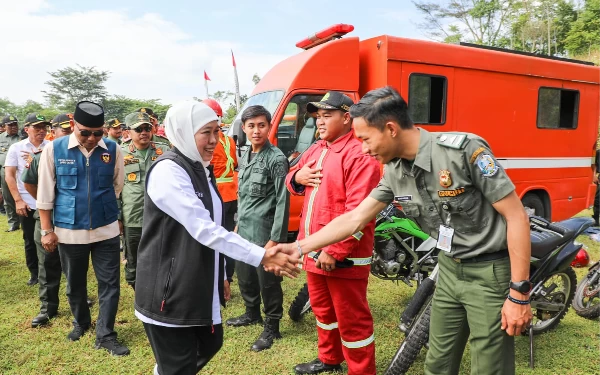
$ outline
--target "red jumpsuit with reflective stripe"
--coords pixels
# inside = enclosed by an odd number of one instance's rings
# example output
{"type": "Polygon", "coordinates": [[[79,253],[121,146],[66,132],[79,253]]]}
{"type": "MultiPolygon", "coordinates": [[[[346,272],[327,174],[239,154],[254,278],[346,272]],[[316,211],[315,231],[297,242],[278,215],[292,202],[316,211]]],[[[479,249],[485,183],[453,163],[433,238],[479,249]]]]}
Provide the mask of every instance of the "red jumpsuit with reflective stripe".
{"type": "MultiPolygon", "coordinates": [[[[314,260],[306,255],[302,266],[306,270],[312,309],[317,319],[319,358],[323,362],[329,364],[338,364],[346,360],[350,375],[357,374],[366,375],[375,374],[375,354],[373,330],[373,322],[366,296],[370,265],[368,260],[372,255],[374,232],[374,221],[362,229],[362,236],[352,237],[321,250],[341,261],[347,258],[355,260],[355,266],[350,268],[336,269],[330,272],[316,268],[314,260]]],[[[286,179],[286,183],[292,195],[305,195],[298,238],[301,239],[319,230],[336,217],[353,209],[364,200],[377,185],[380,179],[380,165],[375,159],[362,153],[360,141],[350,132],[329,145],[321,139],[306,151],[299,162],[289,173],[286,179]],[[299,187],[292,182],[296,172],[313,159],[322,170],[323,177],[318,188],[306,187],[299,187]]]]}

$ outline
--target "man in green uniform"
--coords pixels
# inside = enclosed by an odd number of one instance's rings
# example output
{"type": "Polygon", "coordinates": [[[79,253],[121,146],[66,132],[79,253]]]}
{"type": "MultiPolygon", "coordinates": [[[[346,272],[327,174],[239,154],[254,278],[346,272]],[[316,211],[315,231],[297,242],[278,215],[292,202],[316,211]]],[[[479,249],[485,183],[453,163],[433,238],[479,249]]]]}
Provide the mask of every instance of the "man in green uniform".
{"type": "MultiPolygon", "coordinates": [[[[31,324],[33,328],[48,324],[49,320],[57,314],[59,303],[59,294],[61,275],[62,270],[58,251],[48,252],[43,248],[41,241],[41,225],[38,211],[33,214],[35,219],[34,240],[37,249],[39,273],[38,275],[39,283],[39,296],[41,303],[40,311],[38,315],[34,317],[31,324]]],[[[31,156],[31,160],[27,165],[20,178],[24,183],[25,189],[31,194],[33,198],[37,199],[38,172],[39,161],[41,154],[41,150],[31,156]]],[[[58,114],[51,122],[53,137],[57,139],[63,136],[67,136],[72,133],[69,114],[58,114]]]]}
{"type": "Polygon", "coordinates": [[[354,210],[338,217],[318,232],[295,244],[284,245],[287,249],[296,248],[305,254],[344,239],[360,230],[392,201],[401,204],[406,215],[417,222],[422,229],[438,240],[440,271],[432,305],[429,346],[425,366],[425,374],[458,374],[464,348],[470,335],[472,363],[471,374],[515,374],[514,337],[527,327],[532,317],[528,294],[531,289],[529,278],[530,247],[529,220],[512,183],[493,155],[487,142],[472,133],[433,133],[414,127],[409,115],[406,103],[392,87],[386,87],[368,92],[351,110],[356,136],[363,141],[363,151],[377,158],[385,167],[384,175],[378,187],[354,210]]]}
{"type": "MultiPolygon", "coordinates": [[[[241,114],[242,127],[251,144],[240,160],[238,200],[238,220],[237,233],[246,240],[268,249],[287,239],[289,204],[289,195],[284,181],[289,168],[285,155],[268,141],[268,136],[271,125],[271,114],[263,106],[250,106],[241,114]]],[[[271,348],[274,339],[280,339],[279,322],[283,314],[283,294],[281,286],[282,277],[266,272],[261,265],[257,268],[241,262],[236,262],[236,270],[240,289],[247,311],[241,316],[227,320],[226,324],[235,327],[262,323],[260,308],[260,300],[262,295],[265,315],[264,330],[252,346],[252,350],[259,351],[271,348]]]]}
{"type": "Polygon", "coordinates": [[[152,142],[167,144],[171,148],[172,146],[168,139],[162,136],[157,135],[156,133],[158,129],[159,124],[158,120],[158,116],[154,113],[152,109],[147,107],[142,107],[135,112],[146,113],[150,118],[153,129],[152,138],[152,142]]]}
{"type": "Polygon", "coordinates": [[[121,151],[123,155],[125,167],[124,186],[119,199],[120,212],[119,223],[122,229],[125,244],[124,249],[126,262],[125,269],[125,276],[127,283],[135,289],[137,253],[142,230],[146,173],[154,161],[170,148],[166,144],[151,142],[152,128],[150,117],[145,113],[135,112],[128,115],[125,120],[126,125],[130,132],[131,142],[122,146],[121,151]]]}
{"type": "Polygon", "coordinates": [[[106,138],[111,140],[117,143],[117,144],[121,144],[122,128],[122,123],[120,123],[118,119],[114,119],[108,120],[105,125],[105,126],[108,130],[108,134],[106,138]]]}
{"type": "Polygon", "coordinates": [[[20,139],[18,132],[18,122],[17,118],[11,115],[8,115],[3,118],[2,123],[5,127],[6,131],[0,135],[0,172],[1,186],[4,203],[4,207],[6,211],[8,222],[8,227],[7,232],[18,231],[20,227],[14,199],[11,194],[5,179],[5,170],[4,165],[8,151],[11,145],[18,142],[20,139]]]}

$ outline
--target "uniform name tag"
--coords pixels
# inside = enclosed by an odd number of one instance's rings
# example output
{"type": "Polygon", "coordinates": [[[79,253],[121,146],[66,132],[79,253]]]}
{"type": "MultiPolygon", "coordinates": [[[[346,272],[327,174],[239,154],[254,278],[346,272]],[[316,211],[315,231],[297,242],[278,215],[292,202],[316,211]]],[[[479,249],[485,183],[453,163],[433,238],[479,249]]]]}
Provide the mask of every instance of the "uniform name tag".
{"type": "Polygon", "coordinates": [[[404,195],[402,196],[395,196],[394,199],[395,202],[399,202],[412,201],[412,195],[404,195]]]}
{"type": "Polygon", "coordinates": [[[450,227],[444,225],[440,225],[438,239],[436,247],[443,251],[450,252],[451,250],[452,240],[454,232],[454,229],[450,227]]]}

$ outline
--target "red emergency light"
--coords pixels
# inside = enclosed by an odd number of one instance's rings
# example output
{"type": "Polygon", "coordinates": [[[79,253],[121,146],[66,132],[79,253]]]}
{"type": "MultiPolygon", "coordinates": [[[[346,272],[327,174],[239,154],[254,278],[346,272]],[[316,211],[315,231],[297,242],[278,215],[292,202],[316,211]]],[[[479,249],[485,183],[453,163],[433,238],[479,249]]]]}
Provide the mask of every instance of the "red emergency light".
{"type": "Polygon", "coordinates": [[[312,48],[316,46],[334,39],[340,38],[346,34],[354,30],[354,26],[347,24],[336,24],[318,32],[311,36],[297,43],[295,47],[301,48],[306,50],[312,48]]]}

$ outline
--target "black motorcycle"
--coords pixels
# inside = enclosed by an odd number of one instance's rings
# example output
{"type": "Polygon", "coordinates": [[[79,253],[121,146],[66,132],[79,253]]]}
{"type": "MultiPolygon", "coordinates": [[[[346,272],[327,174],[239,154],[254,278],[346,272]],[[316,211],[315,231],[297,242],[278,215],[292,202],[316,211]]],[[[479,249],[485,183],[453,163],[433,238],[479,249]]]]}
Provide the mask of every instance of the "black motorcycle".
{"type": "Polygon", "coordinates": [[[588,273],[580,282],[576,290],[572,305],[577,314],[582,317],[589,319],[594,319],[600,317],[600,262],[597,262],[591,266],[588,273]]]}
{"type": "MultiPolygon", "coordinates": [[[[577,282],[576,275],[570,264],[573,260],[582,246],[573,240],[594,223],[590,218],[574,218],[555,223],[551,223],[539,217],[530,217],[531,239],[531,253],[530,280],[534,286],[530,294],[531,306],[533,314],[532,326],[529,331],[534,335],[545,332],[557,326],[566,313],[573,299],[577,282]]],[[[427,345],[429,335],[430,313],[433,294],[437,277],[437,266],[430,276],[422,282],[401,318],[400,329],[407,335],[384,374],[389,375],[398,375],[405,374],[415,360],[422,347],[427,345]]],[[[593,279],[597,288],[599,276],[593,279]]],[[[597,271],[600,266],[594,265],[595,269],[597,271]]]]}

